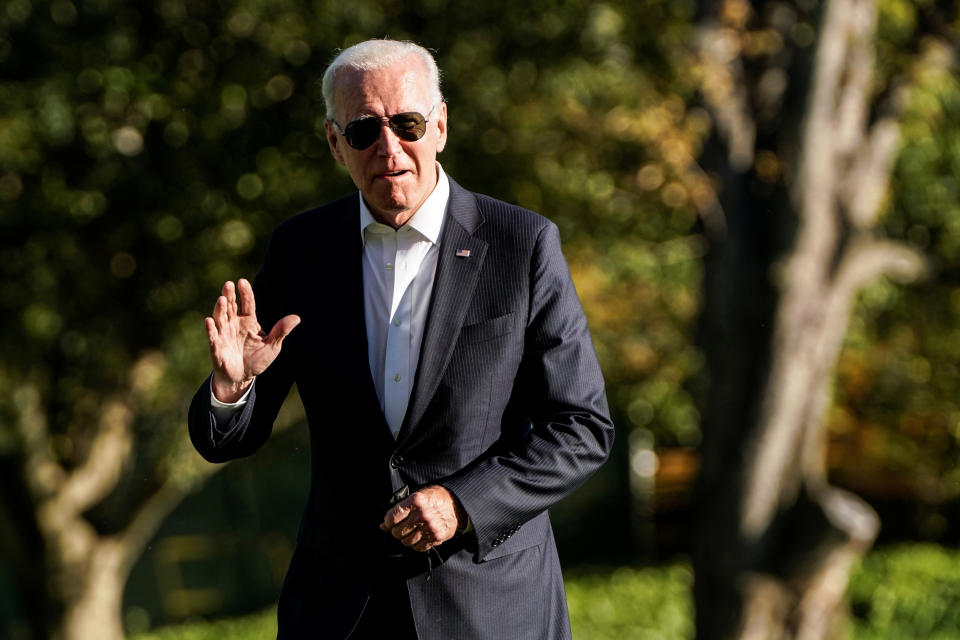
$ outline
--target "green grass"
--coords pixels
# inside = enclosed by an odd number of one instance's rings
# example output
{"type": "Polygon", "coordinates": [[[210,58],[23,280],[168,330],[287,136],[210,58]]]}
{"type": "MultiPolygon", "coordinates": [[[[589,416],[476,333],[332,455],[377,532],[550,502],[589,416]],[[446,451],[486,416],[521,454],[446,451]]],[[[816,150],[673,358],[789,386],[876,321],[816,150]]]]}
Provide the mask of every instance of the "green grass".
{"type": "Polygon", "coordinates": [[[686,564],[676,564],[664,567],[600,569],[570,572],[566,580],[566,585],[573,637],[579,640],[680,640],[693,637],[691,590],[694,576],[686,564]]]}
{"type": "Polygon", "coordinates": [[[241,617],[204,622],[197,622],[166,626],[146,633],[131,634],[130,640],[269,640],[276,637],[277,629],[274,607],[262,612],[241,617]]]}
{"type": "Polygon", "coordinates": [[[960,639],[960,552],[931,544],[905,546],[875,551],[867,556],[852,576],[848,592],[853,612],[852,639],[857,640],[937,640],[960,639]]]}
{"type": "MultiPolygon", "coordinates": [[[[853,614],[849,626],[851,640],[960,640],[960,552],[933,545],[914,544],[871,552],[853,573],[848,591],[853,614]]],[[[573,636],[577,640],[683,640],[693,638],[691,589],[694,578],[687,564],[678,563],[662,567],[626,567],[583,569],[567,572],[566,584],[573,636]]],[[[275,610],[271,609],[245,617],[164,627],[150,632],[131,635],[130,640],[261,640],[274,638],[276,633],[275,610]]]]}
{"type": "MultiPolygon", "coordinates": [[[[588,640],[679,640],[692,637],[692,603],[689,595],[692,584],[692,574],[685,565],[678,564],[660,568],[600,568],[570,572],[565,580],[574,638],[588,640]]],[[[260,640],[274,638],[276,633],[275,609],[271,609],[245,617],[164,627],[150,632],[131,635],[130,640],[260,640]]]]}

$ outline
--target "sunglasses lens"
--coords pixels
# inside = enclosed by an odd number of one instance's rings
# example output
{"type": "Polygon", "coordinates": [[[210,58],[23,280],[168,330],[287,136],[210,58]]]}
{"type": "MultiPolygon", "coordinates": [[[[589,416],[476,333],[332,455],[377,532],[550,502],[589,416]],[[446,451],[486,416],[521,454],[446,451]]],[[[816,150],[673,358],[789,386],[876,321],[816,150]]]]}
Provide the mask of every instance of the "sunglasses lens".
{"type": "Polygon", "coordinates": [[[348,143],[353,147],[359,150],[366,149],[376,141],[379,136],[381,124],[380,119],[372,117],[365,117],[350,122],[345,128],[344,135],[348,143]]]}
{"type": "Polygon", "coordinates": [[[422,114],[415,112],[410,112],[393,115],[389,120],[390,127],[397,136],[402,139],[408,141],[416,141],[423,137],[426,129],[426,120],[422,114]]]}
{"type": "MultiPolygon", "coordinates": [[[[349,145],[356,149],[363,150],[372,145],[379,138],[382,119],[370,116],[357,119],[351,122],[345,127],[343,133],[349,145]]],[[[417,141],[425,135],[427,121],[422,114],[415,112],[408,112],[394,115],[389,118],[388,125],[397,137],[406,141],[417,141]]]]}

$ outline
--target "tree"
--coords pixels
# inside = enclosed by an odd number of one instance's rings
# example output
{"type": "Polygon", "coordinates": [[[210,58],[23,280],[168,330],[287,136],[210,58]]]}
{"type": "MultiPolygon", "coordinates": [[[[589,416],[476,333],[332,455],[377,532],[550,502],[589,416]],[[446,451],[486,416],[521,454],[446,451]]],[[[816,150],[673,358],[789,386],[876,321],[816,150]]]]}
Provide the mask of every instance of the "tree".
{"type": "MultiPolygon", "coordinates": [[[[851,563],[871,545],[880,523],[864,501],[829,484],[826,472],[826,419],[832,376],[858,290],[881,275],[909,283],[926,272],[926,259],[909,245],[884,238],[878,229],[900,140],[898,120],[905,95],[904,78],[913,69],[946,64],[944,43],[920,38],[928,24],[918,25],[912,66],[889,78],[876,75],[877,3],[859,0],[831,0],[827,2],[713,2],[704,8],[700,37],[704,99],[715,119],[715,137],[702,162],[717,182],[717,200],[703,212],[710,248],[707,258],[702,339],[711,382],[703,413],[702,467],[697,481],[698,539],[694,554],[698,636],[705,638],[827,637],[835,631],[851,563]]],[[[936,20],[939,8],[927,2],[928,18],[936,20]]]]}

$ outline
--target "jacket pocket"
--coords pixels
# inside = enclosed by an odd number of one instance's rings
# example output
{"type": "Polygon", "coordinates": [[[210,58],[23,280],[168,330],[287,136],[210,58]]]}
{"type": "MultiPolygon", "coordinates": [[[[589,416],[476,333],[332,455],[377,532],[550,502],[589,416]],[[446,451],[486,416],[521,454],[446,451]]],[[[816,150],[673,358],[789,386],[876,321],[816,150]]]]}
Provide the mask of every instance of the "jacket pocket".
{"type": "Polygon", "coordinates": [[[512,332],[514,312],[511,312],[500,316],[462,327],[459,338],[459,344],[474,343],[492,339],[512,332]]]}

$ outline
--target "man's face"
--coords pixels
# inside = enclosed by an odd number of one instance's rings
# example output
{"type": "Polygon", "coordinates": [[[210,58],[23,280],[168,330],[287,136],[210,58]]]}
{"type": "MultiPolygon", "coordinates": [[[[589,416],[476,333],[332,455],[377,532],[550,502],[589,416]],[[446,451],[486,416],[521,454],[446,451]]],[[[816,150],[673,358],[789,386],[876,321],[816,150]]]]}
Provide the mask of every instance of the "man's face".
{"type": "Polygon", "coordinates": [[[328,120],[325,131],[332,154],[338,162],[346,167],[374,216],[379,220],[396,228],[405,223],[429,196],[437,182],[436,155],[444,148],[447,133],[445,104],[431,105],[426,69],[417,56],[409,56],[390,66],[368,71],[345,69],[338,74],[334,90],[335,111],[341,131],[353,120],[366,116],[386,117],[405,112],[419,112],[428,119],[425,136],[415,141],[401,140],[382,120],[378,139],[366,149],[353,149],[328,120]]]}

